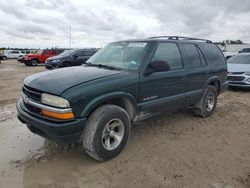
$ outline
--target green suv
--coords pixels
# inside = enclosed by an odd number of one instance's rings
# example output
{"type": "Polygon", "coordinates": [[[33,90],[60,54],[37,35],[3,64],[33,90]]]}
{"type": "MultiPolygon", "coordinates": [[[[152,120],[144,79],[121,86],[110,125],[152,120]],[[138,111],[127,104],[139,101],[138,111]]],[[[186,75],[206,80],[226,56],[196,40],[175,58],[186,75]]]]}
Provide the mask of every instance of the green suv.
{"type": "Polygon", "coordinates": [[[92,57],[83,65],[79,67],[72,67],[38,73],[24,79],[22,95],[17,103],[18,117],[21,122],[25,123],[32,132],[46,138],[63,143],[80,143],[86,152],[97,160],[103,161],[108,160],[118,155],[127,143],[132,123],[165,112],[169,113],[184,107],[191,107],[196,115],[203,117],[209,117],[216,110],[217,96],[227,88],[227,66],[223,55],[218,47],[209,40],[172,36],[161,36],[138,40],[128,40],[110,43],[92,57]]]}

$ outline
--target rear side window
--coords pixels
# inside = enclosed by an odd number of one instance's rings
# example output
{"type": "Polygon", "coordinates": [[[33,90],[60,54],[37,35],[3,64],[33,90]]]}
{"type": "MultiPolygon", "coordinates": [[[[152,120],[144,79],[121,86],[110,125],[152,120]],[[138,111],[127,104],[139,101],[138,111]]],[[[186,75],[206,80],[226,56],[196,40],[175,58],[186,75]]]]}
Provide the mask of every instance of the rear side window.
{"type": "Polygon", "coordinates": [[[183,68],[182,60],[180,52],[178,47],[177,44],[173,43],[159,43],[159,44],[152,60],[153,61],[166,61],[169,63],[171,70],[179,69],[183,68]]]}
{"type": "Polygon", "coordinates": [[[248,53],[250,52],[250,48],[245,48],[241,50],[243,51],[241,52],[248,53]]]}
{"type": "Polygon", "coordinates": [[[192,68],[201,67],[201,64],[200,55],[197,48],[194,44],[183,44],[187,57],[188,61],[188,66],[192,68]]]}
{"type": "Polygon", "coordinates": [[[205,58],[202,52],[198,46],[196,46],[197,49],[199,53],[201,64],[203,66],[207,66],[207,63],[205,58]]]}
{"type": "Polygon", "coordinates": [[[85,56],[85,52],[83,51],[79,51],[74,54],[74,55],[79,56],[82,57],[80,56],[85,56]]]}
{"type": "Polygon", "coordinates": [[[202,46],[205,48],[206,52],[206,56],[210,62],[216,65],[217,64],[221,64],[225,63],[225,59],[223,55],[219,49],[215,44],[209,43],[207,43],[202,46]]]}
{"type": "Polygon", "coordinates": [[[91,56],[95,54],[95,51],[85,51],[85,55],[87,56],[91,56]]]}

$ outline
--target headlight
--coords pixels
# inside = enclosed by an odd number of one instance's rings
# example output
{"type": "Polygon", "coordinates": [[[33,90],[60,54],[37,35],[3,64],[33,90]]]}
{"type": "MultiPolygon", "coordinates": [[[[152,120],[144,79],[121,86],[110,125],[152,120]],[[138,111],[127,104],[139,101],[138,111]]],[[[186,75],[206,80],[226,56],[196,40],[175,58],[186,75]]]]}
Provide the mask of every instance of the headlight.
{"type": "Polygon", "coordinates": [[[244,74],[250,76],[250,72],[247,72],[244,74]]]}
{"type": "Polygon", "coordinates": [[[56,63],[60,61],[59,59],[57,60],[53,60],[50,62],[55,63],[56,63]]]}
{"type": "Polygon", "coordinates": [[[45,104],[56,107],[65,108],[70,107],[69,102],[65,99],[64,98],[53,95],[48,94],[44,93],[42,93],[41,100],[42,103],[45,104]]]}

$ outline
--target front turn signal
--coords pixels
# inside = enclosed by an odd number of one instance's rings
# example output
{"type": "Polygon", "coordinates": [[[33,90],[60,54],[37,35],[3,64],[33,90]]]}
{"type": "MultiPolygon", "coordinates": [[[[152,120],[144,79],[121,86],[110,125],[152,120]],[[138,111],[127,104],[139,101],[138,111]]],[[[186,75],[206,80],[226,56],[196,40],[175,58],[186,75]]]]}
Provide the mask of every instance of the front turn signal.
{"type": "Polygon", "coordinates": [[[52,117],[58,119],[64,119],[62,120],[73,119],[74,117],[74,116],[73,112],[61,113],[53,112],[48,110],[42,109],[42,114],[46,116],[52,117]]]}

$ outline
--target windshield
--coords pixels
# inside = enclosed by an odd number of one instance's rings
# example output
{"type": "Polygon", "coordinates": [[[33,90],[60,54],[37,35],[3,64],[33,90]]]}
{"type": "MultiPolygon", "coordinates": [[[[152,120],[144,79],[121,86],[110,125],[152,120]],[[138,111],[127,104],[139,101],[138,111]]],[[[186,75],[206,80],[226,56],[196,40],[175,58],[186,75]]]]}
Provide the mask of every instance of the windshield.
{"type": "Polygon", "coordinates": [[[36,54],[42,54],[43,50],[38,50],[36,54]]]}
{"type": "Polygon", "coordinates": [[[147,42],[118,42],[116,43],[112,43],[106,46],[89,59],[87,62],[88,63],[95,65],[101,65],[122,69],[133,70],[137,70],[139,67],[146,51],[147,42]]]}
{"type": "Polygon", "coordinates": [[[237,55],[235,56],[234,56],[228,60],[228,63],[235,64],[250,64],[250,55],[237,55]]]}
{"type": "Polygon", "coordinates": [[[58,56],[63,57],[71,55],[74,51],[77,51],[75,50],[67,50],[65,51],[58,55],[58,56]]]}

